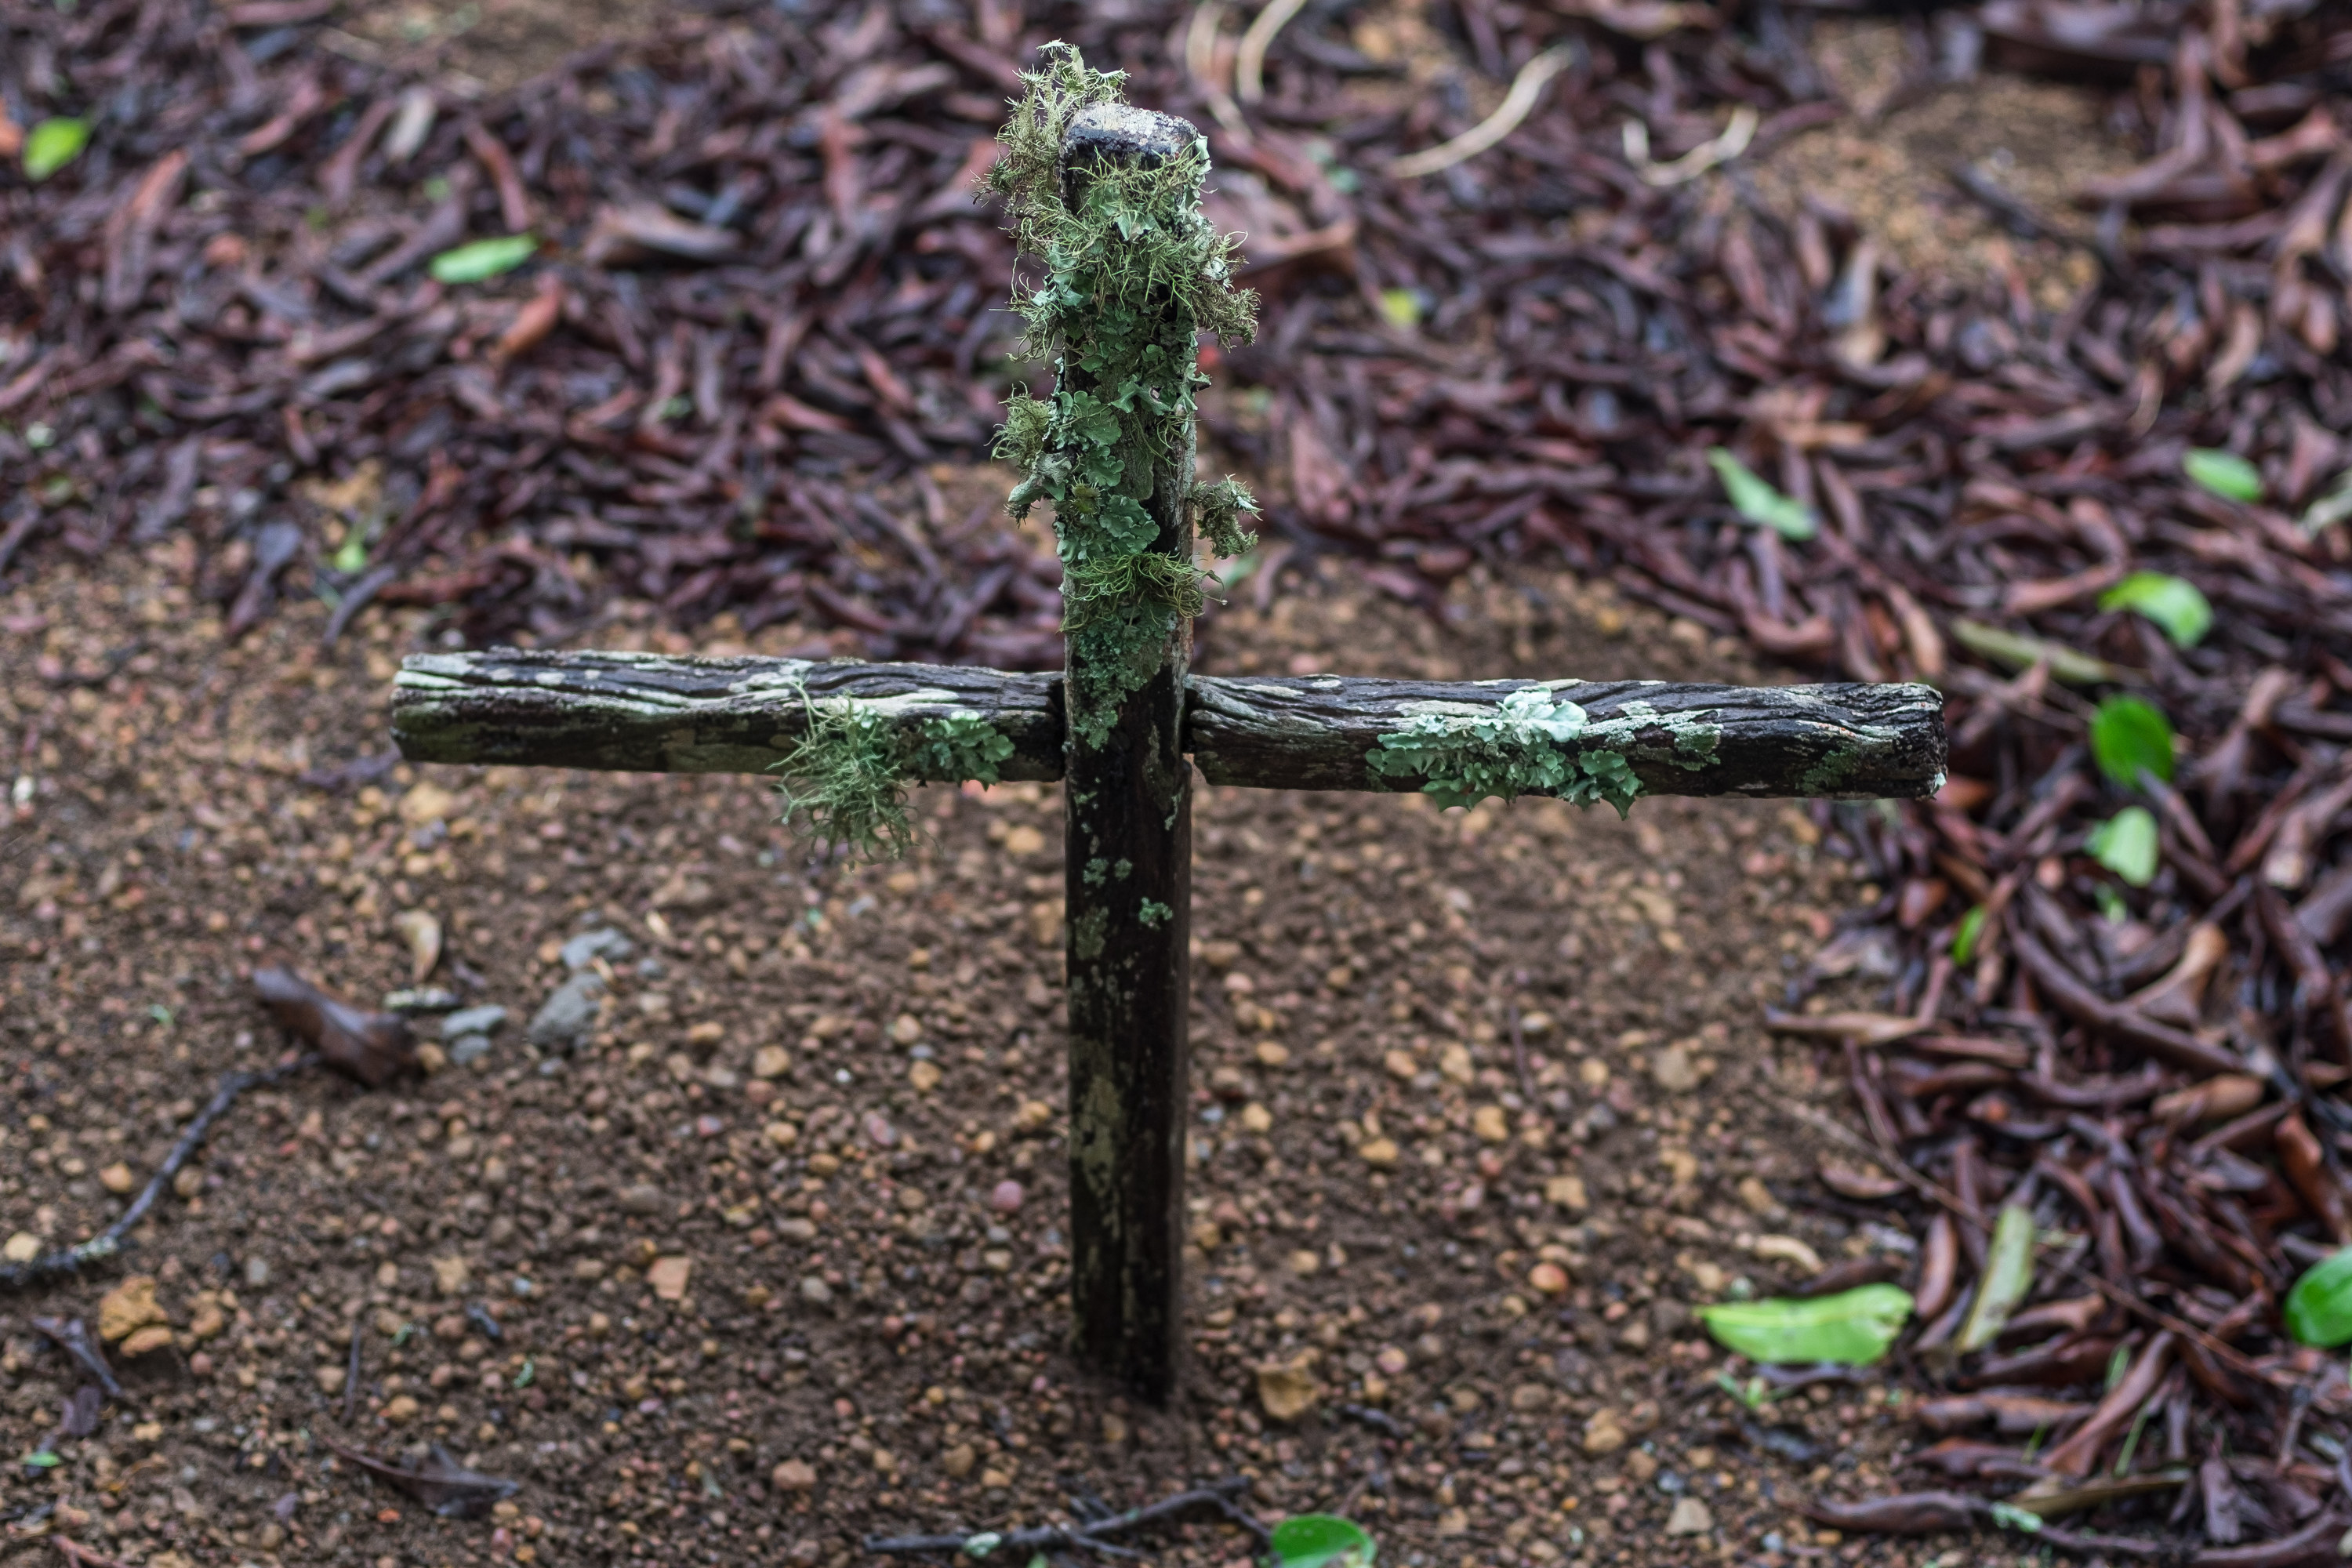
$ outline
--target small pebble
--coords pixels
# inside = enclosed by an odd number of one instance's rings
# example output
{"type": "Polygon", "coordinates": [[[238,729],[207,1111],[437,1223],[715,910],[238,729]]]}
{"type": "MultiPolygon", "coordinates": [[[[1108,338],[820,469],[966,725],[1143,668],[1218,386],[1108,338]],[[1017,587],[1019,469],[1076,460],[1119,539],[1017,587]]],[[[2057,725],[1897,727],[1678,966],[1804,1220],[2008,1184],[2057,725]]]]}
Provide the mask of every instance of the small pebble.
{"type": "Polygon", "coordinates": [[[454,1041],[465,1036],[494,1034],[507,1024],[509,1016],[507,1008],[493,1004],[462,1009],[449,1014],[441,1020],[440,1032],[444,1039],[454,1041]]]}
{"type": "Polygon", "coordinates": [[[559,957],[566,969],[574,972],[584,970],[599,956],[615,962],[630,957],[635,952],[634,943],[620,931],[607,927],[576,935],[563,943],[559,951],[559,957]]]}
{"type": "Polygon", "coordinates": [[[1025,1194],[1023,1185],[1017,1181],[1007,1179],[997,1184],[991,1191],[988,1201],[991,1208],[999,1213],[1008,1215],[1017,1212],[1023,1205],[1025,1194]]]}
{"type": "Polygon", "coordinates": [[[1665,1534],[1669,1536],[1702,1535],[1711,1532],[1714,1527],[1711,1511],[1706,1503],[1696,1498],[1685,1496],[1676,1500],[1665,1527],[1665,1534]]]}

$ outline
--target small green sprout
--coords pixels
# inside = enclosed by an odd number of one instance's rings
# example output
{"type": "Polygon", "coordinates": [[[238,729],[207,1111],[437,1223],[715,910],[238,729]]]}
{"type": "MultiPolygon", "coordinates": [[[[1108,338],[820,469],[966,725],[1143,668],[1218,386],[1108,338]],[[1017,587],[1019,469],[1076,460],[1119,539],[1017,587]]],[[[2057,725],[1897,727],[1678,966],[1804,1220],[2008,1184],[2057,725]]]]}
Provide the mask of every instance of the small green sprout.
{"type": "Polygon", "coordinates": [[[45,181],[74,161],[88,144],[91,132],[87,121],[77,118],[59,117],[44,120],[34,125],[25,140],[21,155],[23,167],[27,179],[36,184],[45,181]]]}
{"type": "Polygon", "coordinates": [[[532,235],[525,234],[470,242],[436,255],[428,264],[428,272],[435,280],[446,284],[478,283],[509,272],[527,262],[539,249],[539,241],[532,235]]]}
{"type": "Polygon", "coordinates": [[[2092,720],[2089,733],[2091,751],[2099,769],[2112,783],[2135,788],[2143,767],[2159,780],[2170,781],[2175,768],[2175,741],[2172,728],[2163,711],[2141,699],[2115,695],[2102,700],[2092,720]]]}
{"type": "Polygon", "coordinates": [[[1307,1513],[1286,1520],[1272,1531],[1265,1568],[1372,1568],[1378,1550],[1375,1541],[1361,1526],[1341,1516],[1307,1513]]]}
{"type": "Polygon", "coordinates": [[[1715,468],[1735,510],[1748,521],[1771,530],[1793,542],[1816,538],[1820,529],[1812,510],[1783,493],[1758,476],[1726,447],[1713,447],[1706,453],[1709,464],[1715,468]]]}
{"type": "Polygon", "coordinates": [[[2084,847],[2099,864],[2135,888],[2147,888],[2154,879],[2158,864],[2158,836],[2156,819],[2144,806],[2128,805],[2092,831],[2084,847]]]}
{"type": "Polygon", "coordinates": [[[2266,489],[2259,470],[2249,459],[2223,448],[2189,448],[2182,458],[2182,471],[2195,483],[2217,496],[2244,503],[2261,501],[2266,489]]]}

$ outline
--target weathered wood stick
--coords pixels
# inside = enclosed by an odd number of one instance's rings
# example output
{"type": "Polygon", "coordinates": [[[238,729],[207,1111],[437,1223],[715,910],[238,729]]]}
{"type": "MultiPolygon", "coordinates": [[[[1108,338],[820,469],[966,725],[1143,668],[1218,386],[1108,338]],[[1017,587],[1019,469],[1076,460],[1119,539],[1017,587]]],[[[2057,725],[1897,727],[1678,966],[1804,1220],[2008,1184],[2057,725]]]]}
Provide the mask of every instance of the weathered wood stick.
{"type": "Polygon", "coordinates": [[[780,762],[806,729],[808,705],[848,698],[875,705],[917,732],[924,721],[964,713],[985,716],[1016,748],[997,768],[1006,780],[1059,780],[1065,768],[1060,672],[1013,673],[973,668],[740,657],[690,658],[611,652],[548,652],[499,648],[483,653],[410,655],[396,680],[393,704],[393,737],[411,762],[571,767],[604,771],[761,773],[780,762]]]}
{"type": "Polygon", "coordinates": [[[1636,681],[1445,683],[1323,675],[1305,677],[1193,679],[1186,742],[1203,776],[1213,784],[1279,788],[1389,791],[1419,789],[1421,775],[1377,771],[1368,760],[1415,721],[1492,711],[1515,692],[1540,690],[1550,705],[1571,704],[1584,715],[1576,738],[1555,742],[1564,753],[1613,751],[1626,763],[1643,795],[1919,798],[1941,787],[1948,758],[1941,692],[1914,684],[1743,687],[1636,681]]]}
{"type": "MultiPolygon", "coordinates": [[[[503,650],[410,657],[394,691],[393,733],[408,761],[640,771],[762,773],[781,759],[805,725],[802,690],[815,702],[847,697],[876,703],[918,730],[925,721],[963,712],[986,716],[1016,748],[998,767],[1004,779],[1057,780],[1064,767],[1061,675],[926,665],[503,650]]],[[[1587,714],[1586,735],[1615,720],[1632,733],[1622,752],[1645,795],[1918,798],[1939,786],[1947,755],[1939,692],[1924,685],[1741,687],[1622,681],[1542,684],[1549,702],[1573,702],[1587,714]],[[1655,723],[1627,710],[1646,702],[1655,723]]],[[[1481,711],[1537,683],[1515,680],[1445,684],[1357,677],[1220,678],[1191,677],[1184,743],[1204,778],[1220,785],[1390,791],[1418,789],[1416,778],[1374,773],[1365,759],[1416,716],[1481,711]]]]}
{"type": "MultiPolygon", "coordinates": [[[[1160,1405],[1173,1394],[1181,1364],[1183,1155],[1189,1101],[1191,770],[1181,748],[1192,626],[1181,612],[1135,605],[1136,635],[1160,642],[1133,650],[1078,629],[1066,638],[1066,692],[1077,700],[1067,736],[1064,799],[1072,1317],[1077,1359],[1160,1405]],[[1084,710],[1090,694],[1121,690],[1115,717],[1102,732],[1084,710]],[[1139,683],[1132,679],[1136,651],[1156,667],[1139,683]]],[[[1201,141],[1197,129],[1181,118],[1105,103],[1079,110],[1064,134],[1059,155],[1064,200],[1073,211],[1086,207],[1095,183],[1174,163],[1201,141]]],[[[1195,438],[1189,413],[1167,447],[1130,447],[1121,494],[1133,493],[1157,531],[1149,549],[1174,570],[1189,569],[1196,555],[1192,501],[1195,438]],[[1131,476],[1139,460],[1149,468],[1140,489],[1131,476]]],[[[1131,301],[1150,324],[1138,336],[1191,364],[1196,328],[1179,294],[1155,288],[1131,301]]],[[[1117,372],[1098,379],[1078,351],[1099,343],[1063,343],[1056,394],[1111,399],[1121,392],[1117,372]]],[[[1149,225],[1131,245],[1139,252],[1161,241],[1149,225]]],[[[1074,539],[1068,520],[1056,514],[1057,537],[1074,539]]],[[[1067,460],[1086,462],[1085,450],[1071,447],[1067,460]]]]}

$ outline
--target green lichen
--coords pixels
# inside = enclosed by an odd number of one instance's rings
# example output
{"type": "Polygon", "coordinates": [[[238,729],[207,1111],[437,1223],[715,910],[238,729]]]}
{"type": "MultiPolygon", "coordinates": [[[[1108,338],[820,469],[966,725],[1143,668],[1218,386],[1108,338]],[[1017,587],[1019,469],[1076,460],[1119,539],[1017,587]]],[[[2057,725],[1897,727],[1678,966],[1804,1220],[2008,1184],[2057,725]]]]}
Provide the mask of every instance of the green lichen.
{"type": "Polygon", "coordinates": [[[913,776],[939,782],[975,781],[986,785],[1000,782],[997,764],[1013,756],[1015,747],[987,718],[976,713],[958,713],[925,721],[917,734],[908,740],[904,769],[913,776]]]}
{"type": "Polygon", "coordinates": [[[1651,755],[1655,753],[1637,739],[1643,731],[1658,729],[1667,731],[1672,748],[1660,759],[1694,773],[1716,763],[1722,731],[1720,724],[1687,712],[1661,712],[1646,701],[1636,700],[1625,702],[1612,718],[1593,723],[1587,731],[1588,741],[1615,745],[1629,754],[1651,755]]]}
{"type": "Polygon", "coordinates": [[[1065,631],[1070,651],[1069,723],[1072,740],[1095,747],[1106,742],[1120,703],[1157,672],[1183,620],[1201,610],[1205,575],[1191,558],[1187,521],[1223,554],[1249,547],[1240,519],[1255,507],[1238,483],[1192,484],[1198,337],[1203,333],[1234,343],[1255,336],[1255,295],[1231,286],[1232,238],[1217,234],[1199,204],[1209,164],[1204,139],[1166,160],[1091,167],[1079,189],[1065,193],[1060,159],[1065,136],[1082,110],[1121,102],[1124,73],[1092,71],[1072,46],[1045,45],[1042,68],[1023,74],[1026,90],[999,138],[1006,150],[987,184],[1005,198],[1019,248],[1044,260],[1045,275],[1031,288],[1016,284],[1014,304],[1029,327],[1022,353],[1055,361],[1056,389],[1045,400],[1016,391],[993,450],[1024,475],[1007,498],[1011,514],[1024,520],[1039,501],[1051,504],[1064,574],[1065,631]],[[1173,498],[1156,493],[1171,478],[1187,492],[1173,498]]]}
{"type": "Polygon", "coordinates": [[[1663,728],[1669,737],[1664,758],[1684,768],[1700,770],[1715,762],[1721,726],[1687,713],[1660,713],[1650,703],[1631,700],[1608,719],[1592,720],[1578,703],[1554,699],[1549,689],[1535,686],[1517,689],[1494,707],[1451,704],[1412,716],[1400,730],[1383,734],[1366,758],[1368,770],[1382,777],[1422,780],[1421,790],[1445,806],[1471,806],[1490,796],[1508,802],[1524,794],[1549,794],[1585,807],[1604,800],[1624,816],[1643,789],[1632,760],[1655,752],[1643,734],[1663,728]]]}
{"type": "Polygon", "coordinates": [[[1156,929],[1172,917],[1172,911],[1170,906],[1158,900],[1146,899],[1139,905],[1138,916],[1139,921],[1147,929],[1156,929]]]}
{"type": "Polygon", "coordinates": [[[777,774],[782,822],[804,836],[875,858],[898,859],[919,837],[905,809],[909,780],[999,782],[998,764],[1013,754],[1014,744],[981,714],[960,713],[927,720],[910,730],[877,705],[849,697],[816,701],[800,689],[806,724],[792,749],[770,769],[777,774]]]}
{"type": "Polygon", "coordinates": [[[1197,486],[1192,493],[1198,527],[1217,557],[1240,557],[1257,545],[1258,536],[1242,523],[1244,515],[1255,516],[1257,510],[1253,495],[1239,481],[1230,479],[1197,486]]]}
{"type": "Polygon", "coordinates": [[[1843,786],[1867,762],[1890,753],[1901,745],[1904,738],[1896,731],[1885,726],[1862,725],[1847,732],[1852,738],[1839,738],[1799,779],[1799,794],[1814,797],[1841,795],[1843,786]]]}

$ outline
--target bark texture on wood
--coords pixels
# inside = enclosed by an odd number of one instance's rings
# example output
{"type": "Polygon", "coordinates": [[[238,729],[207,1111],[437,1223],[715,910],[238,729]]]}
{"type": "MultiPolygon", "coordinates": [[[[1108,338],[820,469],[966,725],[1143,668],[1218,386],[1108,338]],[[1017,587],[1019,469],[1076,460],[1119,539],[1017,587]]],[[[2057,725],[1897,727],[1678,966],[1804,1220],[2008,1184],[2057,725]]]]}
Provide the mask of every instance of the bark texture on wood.
{"type": "Polygon", "coordinates": [[[1472,715],[1526,688],[1542,686],[1550,703],[1572,702],[1584,710],[1592,728],[1631,718],[1633,740],[1567,742],[1569,752],[1602,742],[1626,758],[1645,795],[1917,798],[1940,788],[1948,758],[1940,693],[1927,685],[1824,685],[1752,688],[1640,681],[1442,683],[1355,677],[1194,679],[1186,730],[1189,748],[1205,780],[1222,785],[1391,792],[1418,789],[1418,780],[1374,773],[1365,761],[1381,741],[1419,715],[1472,715]]]}
{"type": "MultiPolygon", "coordinates": [[[[1080,1360],[1154,1403],[1164,1403],[1175,1387],[1180,1356],[1182,1142],[1188,1106],[1190,769],[1181,751],[1191,622],[1175,617],[1160,670],[1120,703],[1117,721],[1098,748],[1073,729],[1066,749],[1065,804],[1073,1320],[1080,1360]]],[[[1118,105],[1081,110],[1061,149],[1066,201],[1098,163],[1147,163],[1181,155],[1199,136],[1189,121],[1118,105]]],[[[1180,439],[1154,456],[1148,510],[1160,528],[1152,548],[1189,563],[1195,553],[1190,500],[1194,442],[1189,422],[1180,439]]],[[[1076,686],[1086,640],[1071,638],[1067,679],[1076,686]]],[[[1064,368],[1066,384],[1087,391],[1089,378],[1074,363],[1064,368]]],[[[1146,299],[1142,309],[1174,307],[1146,299]]]]}
{"type": "MultiPolygon", "coordinates": [[[[782,757],[804,722],[796,681],[816,700],[848,695],[880,702],[911,726],[957,711],[986,715],[1017,749],[999,768],[1006,779],[1056,780],[1065,767],[1060,676],[943,666],[496,650],[410,658],[394,692],[394,736],[409,761],[563,766],[621,771],[763,772],[782,757]]],[[[1621,715],[1628,702],[1645,702],[1663,718],[1626,752],[1646,795],[1917,797],[1933,792],[1946,764],[1940,695],[1927,686],[1836,685],[1755,688],[1630,682],[1549,684],[1551,700],[1574,700],[1596,721],[1621,715]],[[1675,716],[1716,727],[1714,761],[1696,769],[1668,724],[1675,716]]],[[[1437,683],[1358,677],[1213,678],[1190,678],[1181,749],[1213,784],[1299,789],[1412,790],[1414,781],[1371,773],[1364,760],[1377,743],[1419,712],[1460,712],[1495,704],[1529,681],[1437,683]]]]}
{"type": "Polygon", "coordinates": [[[611,771],[763,773],[779,762],[805,730],[806,703],[849,697],[874,702],[914,730],[929,720],[971,712],[988,718],[1016,747],[997,767],[1006,780],[1048,780],[1062,776],[1063,728],[1060,675],[919,664],[870,664],[746,657],[693,658],[603,652],[542,652],[503,648],[485,652],[412,656],[404,660],[393,694],[393,733],[404,757],[413,762],[573,767],[611,771]]]}

